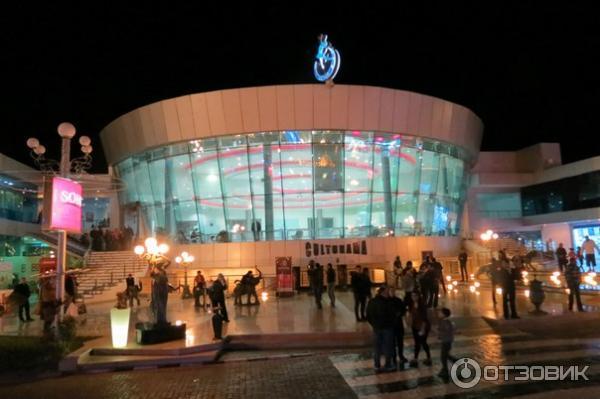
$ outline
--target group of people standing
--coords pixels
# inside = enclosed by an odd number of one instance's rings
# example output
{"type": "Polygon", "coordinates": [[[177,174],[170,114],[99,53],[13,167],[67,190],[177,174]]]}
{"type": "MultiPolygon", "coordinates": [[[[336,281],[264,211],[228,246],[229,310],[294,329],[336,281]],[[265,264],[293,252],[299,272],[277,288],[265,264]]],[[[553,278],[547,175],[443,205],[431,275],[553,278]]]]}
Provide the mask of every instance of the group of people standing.
{"type": "MultiPolygon", "coordinates": [[[[307,272],[309,277],[310,291],[313,295],[318,309],[322,309],[322,296],[324,289],[324,270],[322,265],[311,260],[309,263],[307,272]]],[[[326,271],[327,291],[331,306],[335,308],[335,294],[336,272],[331,263],[328,263],[326,271]]]]}
{"type": "Polygon", "coordinates": [[[127,250],[131,249],[134,236],[134,232],[132,228],[128,226],[121,229],[103,229],[93,225],[89,235],[85,233],[81,236],[80,241],[83,246],[87,248],[90,247],[92,251],[110,251],[127,250]]]}
{"type": "Polygon", "coordinates": [[[446,294],[446,285],[444,284],[443,267],[441,263],[434,256],[426,256],[425,260],[421,264],[417,271],[413,266],[412,261],[408,261],[403,269],[399,256],[394,262],[394,267],[395,287],[404,289],[405,295],[405,300],[410,301],[412,291],[418,291],[423,298],[424,302],[427,307],[437,308],[440,294],[440,285],[446,294]]]}
{"type": "Polygon", "coordinates": [[[589,272],[594,271],[596,266],[595,252],[599,249],[595,242],[587,236],[586,236],[584,241],[580,247],[575,248],[569,248],[569,252],[564,248],[563,243],[559,243],[559,245],[555,252],[559,268],[562,273],[567,264],[572,262],[576,263],[579,262],[579,267],[584,268],[584,260],[589,272]]]}
{"type": "MultiPolygon", "coordinates": [[[[421,350],[425,352],[426,358],[423,364],[427,366],[432,366],[431,354],[428,339],[432,326],[428,312],[428,307],[423,297],[419,291],[415,290],[409,293],[409,299],[403,300],[397,296],[395,288],[384,285],[378,288],[376,296],[367,305],[366,318],[374,331],[374,366],[376,372],[388,372],[403,369],[408,360],[404,355],[404,329],[405,319],[412,332],[414,343],[414,358],[408,363],[412,367],[418,366],[418,361],[421,350]],[[381,366],[381,358],[383,354],[385,361],[383,368],[381,366]]],[[[441,349],[442,370],[439,375],[443,377],[448,377],[448,360],[455,360],[450,353],[454,337],[455,328],[453,322],[449,320],[451,312],[448,308],[442,308],[440,321],[438,325],[439,338],[442,344],[441,349]]]]}

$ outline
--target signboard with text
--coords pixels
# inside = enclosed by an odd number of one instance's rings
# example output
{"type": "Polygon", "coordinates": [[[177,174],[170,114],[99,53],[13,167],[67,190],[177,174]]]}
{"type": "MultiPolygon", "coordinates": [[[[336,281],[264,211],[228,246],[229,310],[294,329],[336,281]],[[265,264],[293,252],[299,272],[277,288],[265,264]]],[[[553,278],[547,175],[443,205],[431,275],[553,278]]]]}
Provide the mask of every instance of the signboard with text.
{"type": "Polygon", "coordinates": [[[80,184],[69,179],[57,177],[53,177],[45,182],[44,195],[44,212],[43,229],[50,230],[62,230],[74,233],[81,233],[82,207],[82,188],[80,184]]]}
{"type": "Polygon", "coordinates": [[[278,295],[290,295],[293,293],[292,274],[292,257],[276,257],[276,265],[277,287],[277,291],[278,295]]]}

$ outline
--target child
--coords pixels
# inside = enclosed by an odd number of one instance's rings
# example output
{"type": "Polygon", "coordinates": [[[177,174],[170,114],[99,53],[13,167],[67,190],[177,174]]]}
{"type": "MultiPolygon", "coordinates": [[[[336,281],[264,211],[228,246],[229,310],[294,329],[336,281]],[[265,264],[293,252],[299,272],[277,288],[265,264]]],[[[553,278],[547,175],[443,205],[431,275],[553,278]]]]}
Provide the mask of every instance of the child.
{"type": "Polygon", "coordinates": [[[441,343],[441,355],[442,369],[438,375],[443,378],[447,378],[449,374],[448,369],[448,359],[455,363],[456,359],[450,353],[453,341],[454,341],[455,327],[454,323],[450,319],[451,311],[447,308],[442,308],[441,311],[442,317],[439,322],[438,327],[438,332],[441,343]]]}

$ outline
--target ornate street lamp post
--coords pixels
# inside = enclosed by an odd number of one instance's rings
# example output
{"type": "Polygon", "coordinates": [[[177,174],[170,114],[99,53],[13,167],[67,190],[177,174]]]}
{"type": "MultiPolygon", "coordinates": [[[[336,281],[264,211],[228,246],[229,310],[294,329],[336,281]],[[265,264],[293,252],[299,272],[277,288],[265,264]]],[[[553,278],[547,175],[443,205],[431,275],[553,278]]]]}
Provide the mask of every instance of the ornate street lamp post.
{"type": "Polygon", "coordinates": [[[167,324],[166,311],[168,296],[168,280],[166,270],[171,261],[164,255],[169,251],[169,246],[165,243],[158,243],[155,238],[151,237],[145,240],[144,246],[139,245],[134,248],[134,252],[148,263],[150,270],[150,275],[152,279],[151,294],[151,308],[153,312],[156,324],[167,324]]]}
{"type": "MultiPolygon", "coordinates": [[[[65,178],[70,178],[74,175],[79,175],[91,167],[91,154],[93,149],[91,145],[91,139],[86,136],[80,136],[79,141],[83,155],[72,160],[70,158],[70,151],[71,141],[76,133],[76,129],[71,123],[63,122],[57,128],[58,133],[62,140],[61,149],[61,157],[60,162],[50,159],[45,158],[46,147],[41,144],[37,138],[28,138],[27,145],[31,151],[31,155],[35,162],[45,177],[57,176],[65,178]]],[[[64,284],[66,264],[66,254],[67,230],[56,230],[58,237],[57,254],[56,277],[56,299],[61,305],[64,301],[64,284]]],[[[63,312],[57,312],[57,320],[63,312]]],[[[80,232],[81,225],[78,226],[80,232]]],[[[47,212],[46,208],[43,212],[47,212]]]]}
{"type": "Polygon", "coordinates": [[[188,284],[188,273],[187,275],[188,268],[193,262],[195,259],[193,255],[190,255],[185,251],[175,258],[176,264],[181,264],[184,268],[184,286],[182,295],[182,299],[189,299],[193,297],[188,284]]]}

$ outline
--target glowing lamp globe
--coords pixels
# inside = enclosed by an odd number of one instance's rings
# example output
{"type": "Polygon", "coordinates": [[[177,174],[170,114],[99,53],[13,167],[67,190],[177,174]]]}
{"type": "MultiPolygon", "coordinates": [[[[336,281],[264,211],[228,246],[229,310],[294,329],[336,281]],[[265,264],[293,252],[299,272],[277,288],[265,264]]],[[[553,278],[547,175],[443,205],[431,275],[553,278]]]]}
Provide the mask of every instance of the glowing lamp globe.
{"type": "Polygon", "coordinates": [[[493,232],[493,231],[489,229],[486,231],[486,235],[488,236],[492,236],[493,232]]]}
{"type": "Polygon", "coordinates": [[[492,236],[493,239],[498,239],[499,237],[500,236],[496,233],[495,232],[492,236]]]}
{"type": "Polygon", "coordinates": [[[157,245],[157,241],[155,238],[151,237],[150,237],[146,239],[144,243],[145,245],[149,250],[155,248],[157,245]]]}
{"type": "Polygon", "coordinates": [[[188,252],[185,252],[185,251],[181,253],[181,257],[184,259],[185,259],[189,256],[188,252]]]}
{"type": "Polygon", "coordinates": [[[27,140],[27,144],[28,148],[33,149],[39,146],[39,140],[35,138],[30,138],[27,140]]]}
{"type": "Polygon", "coordinates": [[[79,139],[79,143],[83,146],[90,146],[91,142],[91,139],[87,136],[81,136],[79,139]]]}
{"type": "Polygon", "coordinates": [[[68,122],[63,122],[58,126],[57,130],[59,134],[62,138],[69,139],[70,139],[75,136],[76,131],[75,126],[68,122]]]}
{"type": "Polygon", "coordinates": [[[145,250],[143,246],[141,245],[137,245],[134,249],[134,253],[140,256],[144,253],[145,250]]]}
{"type": "Polygon", "coordinates": [[[159,245],[158,248],[159,253],[164,254],[168,252],[169,250],[169,246],[167,244],[163,243],[159,245]]]}
{"type": "Polygon", "coordinates": [[[178,264],[182,262],[182,257],[178,256],[175,258],[176,263],[178,263],[178,264]]]}
{"type": "Polygon", "coordinates": [[[194,262],[195,258],[192,254],[191,256],[188,257],[188,262],[194,262]]]}

